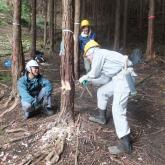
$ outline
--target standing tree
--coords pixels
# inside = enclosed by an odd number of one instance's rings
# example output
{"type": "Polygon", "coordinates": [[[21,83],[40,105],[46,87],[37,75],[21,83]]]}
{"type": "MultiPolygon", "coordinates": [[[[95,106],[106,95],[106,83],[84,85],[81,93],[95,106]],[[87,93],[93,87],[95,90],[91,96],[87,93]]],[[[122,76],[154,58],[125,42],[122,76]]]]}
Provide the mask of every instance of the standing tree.
{"type": "Polygon", "coordinates": [[[75,0],[75,17],[74,22],[75,20],[74,25],[74,67],[75,79],[78,79],[79,77],[79,71],[80,65],[79,60],[80,62],[79,53],[79,26],[80,22],[79,24],[80,20],[80,0],[75,0]]]}
{"type": "Polygon", "coordinates": [[[146,56],[146,60],[149,61],[154,59],[155,58],[154,45],[154,28],[155,12],[155,0],[149,0],[149,7],[148,22],[148,34],[147,43],[146,56]]]}
{"type": "Polygon", "coordinates": [[[139,15],[139,38],[142,39],[143,32],[142,34],[143,30],[143,0],[140,0],[139,4],[140,2],[139,6],[140,4],[139,15]]]}
{"type": "Polygon", "coordinates": [[[48,15],[48,8],[47,1],[44,1],[44,48],[46,46],[47,42],[47,29],[48,23],[47,19],[48,15]]]}
{"type": "Polygon", "coordinates": [[[164,39],[165,33],[165,1],[163,0],[162,3],[162,39],[164,39]]]}
{"type": "Polygon", "coordinates": [[[2,116],[8,112],[9,112],[14,109],[17,105],[19,100],[17,89],[17,81],[20,77],[24,68],[24,59],[22,46],[21,37],[21,0],[13,0],[13,7],[14,11],[13,18],[13,34],[12,51],[12,90],[10,96],[8,100],[4,105],[3,108],[6,108],[11,100],[14,98],[14,102],[11,107],[6,109],[2,114],[1,112],[0,118],[2,118],[2,116]]]}
{"type": "Polygon", "coordinates": [[[114,44],[113,48],[114,50],[118,50],[120,45],[119,46],[120,42],[119,44],[120,36],[120,2],[121,4],[120,0],[116,0],[116,5],[115,20],[115,29],[114,40],[114,44]]]}
{"type": "Polygon", "coordinates": [[[62,86],[61,97],[61,113],[60,115],[62,119],[66,121],[73,122],[74,120],[74,92],[75,87],[74,82],[74,58],[73,60],[74,54],[74,50],[73,31],[73,9],[74,3],[73,5],[73,0],[62,0],[63,13],[62,18],[62,25],[63,33],[62,35],[64,43],[64,54],[61,58],[61,82],[62,86]]]}
{"type": "Polygon", "coordinates": [[[49,32],[50,46],[50,54],[53,55],[54,49],[54,0],[49,0],[49,32]]]}
{"type": "Polygon", "coordinates": [[[123,47],[126,48],[127,38],[127,26],[128,14],[127,16],[128,10],[128,0],[125,0],[124,3],[124,15],[123,28],[123,47]]]}
{"type": "Polygon", "coordinates": [[[34,60],[35,56],[36,50],[36,0],[32,0],[31,3],[32,14],[31,27],[31,31],[32,29],[31,34],[32,41],[31,50],[31,56],[34,60]]]}
{"type": "Polygon", "coordinates": [[[13,45],[12,62],[12,92],[13,96],[16,96],[17,94],[17,81],[20,77],[22,72],[24,69],[24,59],[22,46],[21,35],[21,0],[14,0],[14,7],[13,24],[13,45]]]}

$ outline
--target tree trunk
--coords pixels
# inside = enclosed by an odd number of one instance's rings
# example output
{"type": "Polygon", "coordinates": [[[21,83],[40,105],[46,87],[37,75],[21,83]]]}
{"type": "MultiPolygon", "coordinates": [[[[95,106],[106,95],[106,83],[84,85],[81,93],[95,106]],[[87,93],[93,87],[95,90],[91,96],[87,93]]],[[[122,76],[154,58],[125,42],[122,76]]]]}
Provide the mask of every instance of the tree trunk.
{"type": "Polygon", "coordinates": [[[95,25],[94,28],[95,26],[94,30],[96,33],[97,35],[97,21],[98,23],[97,18],[98,14],[96,14],[98,6],[98,0],[94,0],[96,1],[93,1],[93,6],[92,4],[93,11],[92,16],[93,14],[93,24],[95,25]]]}
{"type": "Polygon", "coordinates": [[[53,55],[54,51],[54,0],[49,0],[49,31],[50,45],[50,55],[53,55]]]}
{"type": "Polygon", "coordinates": [[[57,17],[56,19],[57,11],[57,1],[54,1],[54,40],[53,38],[54,43],[54,47],[55,47],[56,35],[55,37],[56,31],[56,26],[57,28],[56,21],[57,17]]]}
{"type": "Polygon", "coordinates": [[[16,96],[17,94],[17,81],[20,77],[22,72],[24,69],[24,59],[22,47],[21,36],[21,0],[15,0],[13,1],[14,5],[13,23],[13,45],[12,50],[13,48],[12,59],[12,92],[13,96],[16,96]]]}
{"type": "Polygon", "coordinates": [[[128,10],[128,0],[125,0],[124,3],[124,15],[123,28],[123,48],[126,48],[127,38],[127,26],[128,14],[127,16],[128,10]]]}
{"type": "Polygon", "coordinates": [[[155,0],[150,0],[149,3],[149,7],[148,22],[148,34],[147,43],[146,56],[146,60],[149,61],[154,59],[155,58],[154,45],[154,28],[155,12],[155,0]]]}
{"type": "Polygon", "coordinates": [[[165,1],[163,0],[162,5],[162,38],[164,41],[165,33],[165,1]]]}
{"type": "Polygon", "coordinates": [[[81,1],[81,5],[80,8],[81,6],[81,11],[83,11],[79,14],[81,14],[81,18],[84,19],[86,17],[87,17],[85,10],[86,12],[86,7],[85,9],[86,5],[86,1],[82,0],[84,1],[81,1]]]}
{"type": "Polygon", "coordinates": [[[36,0],[32,0],[31,5],[32,13],[31,30],[32,30],[31,33],[32,42],[31,49],[31,58],[34,59],[35,58],[36,50],[36,0]]]}
{"type": "Polygon", "coordinates": [[[75,88],[74,81],[74,58],[73,60],[74,54],[74,50],[73,31],[73,9],[74,3],[73,5],[73,0],[62,0],[63,13],[62,20],[63,37],[64,45],[64,50],[65,48],[64,54],[61,58],[61,82],[62,86],[61,97],[61,115],[62,119],[66,121],[73,122],[74,120],[74,86],[75,88]]]}
{"type": "Polygon", "coordinates": [[[48,8],[47,1],[45,1],[44,12],[44,48],[46,46],[47,42],[47,31],[48,21],[47,23],[48,13],[47,15],[48,11],[48,8]]]}
{"type": "Polygon", "coordinates": [[[78,79],[79,77],[80,65],[79,50],[79,30],[80,22],[79,24],[80,20],[80,0],[75,0],[75,17],[74,22],[75,20],[74,25],[74,38],[75,36],[74,43],[74,67],[75,79],[78,79]]]}
{"type": "Polygon", "coordinates": [[[143,30],[143,0],[140,0],[140,7],[139,20],[139,35],[140,41],[142,38],[142,36],[143,32],[142,34],[143,30]]]}
{"type": "Polygon", "coordinates": [[[120,0],[116,0],[116,5],[115,20],[115,29],[114,44],[113,49],[116,50],[118,50],[120,45],[119,46],[120,32],[120,0]]]}

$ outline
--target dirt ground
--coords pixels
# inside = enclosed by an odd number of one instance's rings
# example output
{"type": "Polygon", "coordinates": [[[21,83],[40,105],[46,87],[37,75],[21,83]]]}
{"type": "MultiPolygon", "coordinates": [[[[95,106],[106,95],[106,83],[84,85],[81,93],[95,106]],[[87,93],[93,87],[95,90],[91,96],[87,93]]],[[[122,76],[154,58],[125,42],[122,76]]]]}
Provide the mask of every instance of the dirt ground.
{"type": "MultiPolygon", "coordinates": [[[[109,100],[108,111],[108,123],[104,126],[90,122],[87,118],[96,112],[96,91],[97,89],[91,86],[89,87],[93,95],[92,99],[86,91],[82,97],[80,96],[83,89],[80,85],[76,85],[75,98],[75,116],[76,120],[75,124],[64,124],[59,116],[60,112],[60,75],[59,73],[60,59],[56,54],[56,57],[47,57],[48,65],[41,65],[41,71],[46,77],[50,79],[54,86],[53,97],[53,105],[55,113],[53,116],[48,117],[41,113],[37,114],[33,117],[27,120],[24,120],[21,112],[21,108],[20,104],[16,106],[17,107],[3,115],[1,114],[11,107],[3,108],[9,96],[11,88],[5,84],[0,84],[0,102],[1,106],[0,111],[0,164],[3,165],[30,164],[37,165],[51,164],[64,165],[114,165],[122,164],[123,165],[163,165],[165,161],[165,127],[164,129],[165,121],[165,65],[162,60],[152,65],[146,64],[141,64],[135,67],[135,71],[138,73],[137,84],[138,95],[129,99],[128,108],[128,117],[130,126],[132,131],[133,145],[133,153],[129,155],[125,154],[116,157],[111,155],[108,150],[108,146],[111,145],[116,144],[118,141],[115,131],[111,111],[111,99],[109,100]]],[[[12,106],[13,102],[9,105],[12,106]]]]}

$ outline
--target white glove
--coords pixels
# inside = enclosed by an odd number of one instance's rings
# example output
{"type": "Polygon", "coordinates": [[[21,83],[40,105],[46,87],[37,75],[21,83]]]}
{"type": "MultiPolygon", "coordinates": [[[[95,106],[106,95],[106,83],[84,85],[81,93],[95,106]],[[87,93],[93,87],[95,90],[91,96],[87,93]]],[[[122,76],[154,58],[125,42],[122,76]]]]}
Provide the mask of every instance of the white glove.
{"type": "Polygon", "coordinates": [[[82,76],[79,80],[80,84],[81,83],[85,80],[88,80],[88,76],[86,75],[82,76]]]}

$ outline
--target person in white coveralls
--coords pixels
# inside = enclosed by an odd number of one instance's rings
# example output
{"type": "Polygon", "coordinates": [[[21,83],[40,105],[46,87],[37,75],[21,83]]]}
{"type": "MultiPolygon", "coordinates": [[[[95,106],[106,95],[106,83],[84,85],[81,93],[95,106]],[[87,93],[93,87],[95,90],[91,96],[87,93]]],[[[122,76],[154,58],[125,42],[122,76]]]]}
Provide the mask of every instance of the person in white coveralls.
{"type": "Polygon", "coordinates": [[[79,80],[80,83],[85,86],[91,83],[91,84],[100,86],[97,91],[97,104],[99,115],[89,117],[89,120],[101,124],[106,124],[106,114],[108,99],[113,95],[112,112],[113,118],[116,131],[117,135],[120,140],[119,145],[109,147],[110,154],[117,154],[125,152],[130,153],[132,150],[132,145],[130,137],[130,127],[129,127],[126,114],[127,110],[127,105],[129,94],[135,95],[136,94],[134,77],[137,76],[133,70],[132,66],[132,62],[125,56],[117,52],[104,49],[100,48],[99,44],[95,40],[91,40],[84,46],[84,54],[91,63],[91,69],[86,75],[82,76],[79,80]]]}

